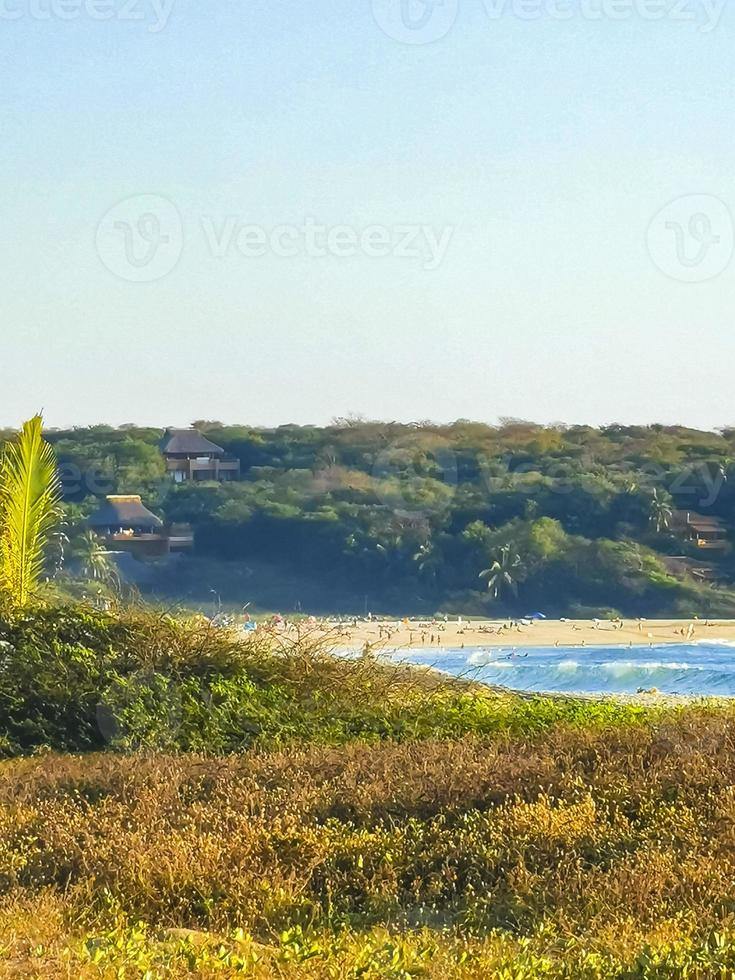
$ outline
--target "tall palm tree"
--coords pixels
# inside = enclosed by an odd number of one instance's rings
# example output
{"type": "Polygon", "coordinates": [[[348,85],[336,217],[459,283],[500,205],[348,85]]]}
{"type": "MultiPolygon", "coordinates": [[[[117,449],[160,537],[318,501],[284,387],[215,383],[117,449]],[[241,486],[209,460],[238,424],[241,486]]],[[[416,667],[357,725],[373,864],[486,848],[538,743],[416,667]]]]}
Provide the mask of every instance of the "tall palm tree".
{"type": "Polygon", "coordinates": [[[374,553],[380,556],[382,560],[382,570],[384,575],[389,578],[402,564],[405,558],[404,551],[404,542],[402,534],[398,533],[391,533],[382,540],[384,541],[375,543],[374,553]]]}
{"type": "Polygon", "coordinates": [[[654,525],[657,533],[661,533],[670,527],[673,510],[670,497],[667,493],[659,494],[657,489],[654,488],[649,508],[649,522],[654,525]]]}
{"type": "Polygon", "coordinates": [[[442,564],[442,556],[434,541],[430,539],[419,547],[418,551],[413,556],[413,561],[417,563],[417,569],[420,575],[427,579],[431,583],[435,585],[439,570],[442,564]]]}
{"type": "Polygon", "coordinates": [[[61,517],[61,488],[54,451],[42,438],[42,417],[38,415],[25,423],[16,439],[8,445],[0,461],[0,588],[13,605],[25,606],[36,592],[43,569],[46,549],[50,536],[61,517]]]}
{"type": "Polygon", "coordinates": [[[518,587],[517,574],[516,570],[521,568],[522,562],[520,555],[516,553],[511,544],[506,544],[501,547],[497,553],[497,557],[489,568],[482,571],[478,577],[487,578],[488,589],[492,592],[493,598],[497,600],[501,592],[508,591],[517,594],[518,587]]]}
{"type": "Polygon", "coordinates": [[[73,546],[73,556],[79,561],[81,574],[85,578],[113,587],[119,586],[120,578],[117,568],[109,552],[95,533],[90,530],[87,530],[75,540],[73,546]]]}

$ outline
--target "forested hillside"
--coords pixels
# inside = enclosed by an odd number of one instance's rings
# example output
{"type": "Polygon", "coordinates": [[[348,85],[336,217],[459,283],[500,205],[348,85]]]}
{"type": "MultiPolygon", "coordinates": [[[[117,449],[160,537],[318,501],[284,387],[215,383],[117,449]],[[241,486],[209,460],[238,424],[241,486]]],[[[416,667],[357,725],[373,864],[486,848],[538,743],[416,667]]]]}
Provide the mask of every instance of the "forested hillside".
{"type": "MultiPolygon", "coordinates": [[[[323,428],[289,425],[267,430],[200,421],[194,425],[241,462],[242,476],[238,482],[171,484],[158,448],[163,429],[100,426],[48,433],[62,466],[68,524],[72,534],[107,492],[140,492],[149,507],[168,522],[191,523],[195,532],[195,556],[185,560],[212,569],[231,562],[213,585],[240,580],[234,570],[309,584],[308,605],[328,609],[368,604],[387,611],[522,612],[533,610],[572,615],[613,610],[635,615],[735,613],[729,588],[735,574],[728,541],[715,550],[703,550],[679,526],[682,511],[719,517],[729,535],[735,513],[735,430],[708,432],[666,426],[546,427],[509,419],[495,427],[463,420],[447,426],[424,423],[409,425],[345,419],[323,428]]],[[[289,603],[299,590],[294,585],[282,601],[289,603]]]]}

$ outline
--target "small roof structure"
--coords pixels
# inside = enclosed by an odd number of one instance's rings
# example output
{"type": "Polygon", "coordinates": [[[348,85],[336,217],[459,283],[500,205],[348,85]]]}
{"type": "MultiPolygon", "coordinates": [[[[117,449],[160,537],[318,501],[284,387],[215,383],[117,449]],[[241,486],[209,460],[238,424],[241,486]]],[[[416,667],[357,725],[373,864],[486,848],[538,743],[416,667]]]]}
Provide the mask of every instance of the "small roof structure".
{"type": "Polygon", "coordinates": [[[712,530],[714,531],[725,530],[723,523],[719,518],[713,517],[707,515],[691,514],[688,520],[688,525],[696,530],[700,530],[707,531],[712,530]]]}
{"type": "Polygon", "coordinates": [[[109,495],[100,509],[89,517],[87,523],[92,529],[124,529],[148,531],[162,527],[164,522],[144,506],[139,495],[109,495]]]}
{"type": "Polygon", "coordinates": [[[196,429],[181,429],[169,428],[166,432],[160,447],[163,455],[202,456],[225,456],[225,450],[209,440],[196,429]]]}
{"type": "Polygon", "coordinates": [[[713,515],[706,515],[690,510],[675,510],[672,515],[672,525],[675,529],[682,530],[690,530],[699,533],[714,533],[727,534],[727,527],[723,520],[713,515]]]}

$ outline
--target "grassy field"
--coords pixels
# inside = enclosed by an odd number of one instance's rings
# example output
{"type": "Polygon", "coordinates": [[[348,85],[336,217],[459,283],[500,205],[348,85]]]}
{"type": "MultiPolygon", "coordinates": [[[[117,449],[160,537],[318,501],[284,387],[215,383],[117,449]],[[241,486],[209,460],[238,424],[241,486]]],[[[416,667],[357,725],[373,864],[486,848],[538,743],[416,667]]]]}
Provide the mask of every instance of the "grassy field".
{"type": "Polygon", "coordinates": [[[368,661],[338,662],[307,636],[285,650],[266,637],[243,647],[223,633],[136,613],[110,617],[77,610],[45,610],[3,625],[0,734],[7,758],[0,765],[0,976],[96,977],[414,978],[700,978],[735,977],[735,711],[727,705],[643,706],[516,697],[449,684],[368,661]]]}

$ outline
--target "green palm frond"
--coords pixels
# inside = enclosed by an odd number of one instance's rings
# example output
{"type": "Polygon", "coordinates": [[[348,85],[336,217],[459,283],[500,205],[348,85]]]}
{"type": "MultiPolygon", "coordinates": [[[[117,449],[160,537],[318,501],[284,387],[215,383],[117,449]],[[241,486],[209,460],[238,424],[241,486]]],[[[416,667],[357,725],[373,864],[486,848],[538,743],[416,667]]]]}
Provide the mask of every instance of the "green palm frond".
{"type": "Polygon", "coordinates": [[[92,530],[86,530],[74,543],[72,554],[79,562],[82,575],[86,578],[116,588],[120,586],[120,578],[119,573],[110,553],[92,530]]]}
{"type": "Polygon", "coordinates": [[[479,578],[486,578],[488,582],[488,588],[496,600],[499,596],[501,591],[506,587],[516,595],[518,588],[518,584],[516,580],[515,569],[520,568],[523,562],[519,554],[515,554],[512,544],[506,544],[501,547],[497,553],[498,557],[493,562],[490,567],[480,572],[479,578]]]}
{"type": "Polygon", "coordinates": [[[25,605],[34,593],[43,570],[45,548],[50,534],[60,518],[60,484],[55,455],[52,448],[42,439],[42,417],[38,415],[25,423],[17,439],[8,445],[0,461],[0,587],[10,600],[17,605],[25,605]]]}

